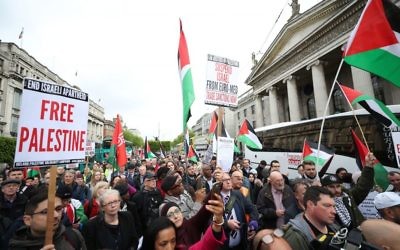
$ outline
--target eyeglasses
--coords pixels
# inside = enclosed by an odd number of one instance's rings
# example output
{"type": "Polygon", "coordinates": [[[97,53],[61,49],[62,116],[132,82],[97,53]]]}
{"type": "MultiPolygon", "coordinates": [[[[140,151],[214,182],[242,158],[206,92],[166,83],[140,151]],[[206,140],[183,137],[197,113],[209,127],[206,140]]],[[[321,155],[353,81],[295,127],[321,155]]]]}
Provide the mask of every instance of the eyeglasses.
{"type": "Polygon", "coordinates": [[[109,202],[103,205],[103,207],[107,207],[105,206],[111,207],[113,205],[120,205],[118,204],[122,201],[120,200],[116,200],[109,202]]]}
{"type": "Polygon", "coordinates": [[[176,210],[170,212],[166,214],[167,218],[171,218],[175,216],[180,214],[181,212],[179,208],[174,209],[176,210]]]}
{"type": "MultiPolygon", "coordinates": [[[[35,213],[29,214],[32,216],[37,214],[42,215],[47,215],[48,211],[48,209],[44,209],[44,210],[37,212],[33,212],[35,213]]],[[[63,206],[56,206],[54,210],[59,214],[61,214],[63,209],[63,206]]]]}

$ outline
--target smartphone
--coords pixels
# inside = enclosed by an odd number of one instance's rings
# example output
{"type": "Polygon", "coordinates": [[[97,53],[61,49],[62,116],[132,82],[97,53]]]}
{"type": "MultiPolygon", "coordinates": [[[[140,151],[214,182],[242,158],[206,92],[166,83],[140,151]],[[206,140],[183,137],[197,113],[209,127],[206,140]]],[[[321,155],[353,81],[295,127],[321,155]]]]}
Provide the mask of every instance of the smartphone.
{"type": "Polygon", "coordinates": [[[222,187],[222,182],[217,182],[213,184],[211,191],[211,199],[212,199],[216,198],[215,194],[221,195],[220,194],[222,187]]]}

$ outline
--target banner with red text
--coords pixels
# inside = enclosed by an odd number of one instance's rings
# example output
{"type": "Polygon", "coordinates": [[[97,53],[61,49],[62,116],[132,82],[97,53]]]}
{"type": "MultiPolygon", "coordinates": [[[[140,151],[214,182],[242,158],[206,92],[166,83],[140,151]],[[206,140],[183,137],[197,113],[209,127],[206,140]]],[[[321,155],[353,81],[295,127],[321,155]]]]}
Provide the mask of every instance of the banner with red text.
{"type": "Polygon", "coordinates": [[[206,90],[205,103],[208,104],[229,107],[237,107],[238,103],[238,96],[239,62],[225,58],[213,55],[208,54],[207,70],[206,81],[206,90]]]}
{"type": "Polygon", "coordinates": [[[87,131],[89,99],[87,94],[79,90],[56,84],[33,79],[25,78],[23,82],[24,86],[22,95],[21,108],[18,126],[18,131],[14,164],[16,167],[29,166],[39,166],[82,162],[85,158],[87,131]]]}

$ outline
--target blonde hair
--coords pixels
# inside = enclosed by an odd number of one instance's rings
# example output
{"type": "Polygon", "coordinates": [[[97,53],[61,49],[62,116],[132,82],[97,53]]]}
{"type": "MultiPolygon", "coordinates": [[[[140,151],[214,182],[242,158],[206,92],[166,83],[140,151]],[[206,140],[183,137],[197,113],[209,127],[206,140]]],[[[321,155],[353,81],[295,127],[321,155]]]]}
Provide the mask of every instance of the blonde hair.
{"type": "Polygon", "coordinates": [[[93,187],[92,194],[93,198],[97,199],[98,197],[98,193],[99,189],[109,189],[109,187],[110,187],[108,182],[104,181],[100,181],[93,187]]]}

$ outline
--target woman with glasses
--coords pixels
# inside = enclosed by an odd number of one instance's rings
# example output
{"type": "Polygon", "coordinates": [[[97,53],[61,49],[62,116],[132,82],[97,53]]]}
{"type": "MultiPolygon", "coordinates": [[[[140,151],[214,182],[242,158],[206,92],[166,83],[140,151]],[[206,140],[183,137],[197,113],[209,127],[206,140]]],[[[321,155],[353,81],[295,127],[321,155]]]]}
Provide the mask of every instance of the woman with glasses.
{"type": "Polygon", "coordinates": [[[203,208],[195,216],[188,220],[184,219],[177,204],[171,202],[166,204],[162,209],[160,218],[156,219],[148,228],[144,234],[143,243],[141,250],[166,249],[170,250],[175,249],[206,249],[208,250],[219,249],[223,244],[226,239],[222,226],[224,223],[223,214],[224,208],[222,200],[220,196],[216,195],[214,200],[209,200],[203,208]],[[208,227],[208,219],[210,214],[213,214],[212,224],[208,227]],[[204,229],[205,232],[203,238],[200,237],[204,229]]]}
{"type": "Polygon", "coordinates": [[[103,212],[89,221],[84,229],[84,233],[87,249],[136,249],[138,244],[138,237],[136,232],[134,220],[129,211],[120,211],[121,196],[117,190],[106,190],[100,197],[100,204],[103,212]]]}

